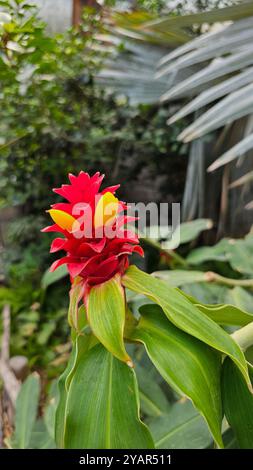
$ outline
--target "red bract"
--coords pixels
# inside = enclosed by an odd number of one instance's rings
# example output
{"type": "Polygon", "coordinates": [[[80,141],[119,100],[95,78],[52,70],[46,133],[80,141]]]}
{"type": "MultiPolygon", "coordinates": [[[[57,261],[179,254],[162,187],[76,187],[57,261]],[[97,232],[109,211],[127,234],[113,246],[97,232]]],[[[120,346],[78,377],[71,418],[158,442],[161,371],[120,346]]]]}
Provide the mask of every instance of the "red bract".
{"type": "Polygon", "coordinates": [[[123,227],[132,219],[124,215],[125,205],[114,196],[115,191],[119,188],[119,185],[105,188],[101,193],[99,191],[104,175],[97,173],[92,176],[82,171],[76,176],[69,174],[70,184],[63,185],[53,191],[66,199],[67,202],[54,204],[49,212],[55,224],[43,229],[44,232],[59,232],[61,236],[54,239],[51,246],[51,252],[65,251],[65,255],[53,263],[50,269],[53,271],[65,263],[72,279],[80,276],[84,280],[86,285],[90,286],[102,283],[110,279],[117,273],[123,274],[128,266],[128,256],[134,252],[144,255],[139,243],[138,237],[131,231],[127,230],[123,227]]]}

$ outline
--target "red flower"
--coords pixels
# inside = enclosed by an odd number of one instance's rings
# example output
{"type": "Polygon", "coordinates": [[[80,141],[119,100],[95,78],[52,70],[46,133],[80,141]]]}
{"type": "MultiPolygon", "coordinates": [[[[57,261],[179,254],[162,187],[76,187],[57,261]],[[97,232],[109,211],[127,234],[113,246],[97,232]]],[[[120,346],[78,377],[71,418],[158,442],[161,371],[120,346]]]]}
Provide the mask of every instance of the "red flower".
{"type": "Polygon", "coordinates": [[[128,256],[134,252],[138,253],[143,256],[143,251],[139,244],[138,236],[123,227],[134,218],[124,215],[125,205],[113,195],[120,185],[105,188],[101,193],[99,191],[104,175],[97,173],[92,176],[81,171],[77,177],[69,173],[70,184],[61,186],[53,191],[65,198],[68,202],[54,204],[49,212],[55,224],[43,229],[44,232],[60,232],[61,236],[53,239],[50,252],[65,251],[66,255],[54,262],[50,268],[52,272],[61,265],[66,264],[71,278],[79,276],[84,280],[86,285],[90,286],[102,283],[110,279],[117,273],[123,274],[128,266],[128,256]]]}

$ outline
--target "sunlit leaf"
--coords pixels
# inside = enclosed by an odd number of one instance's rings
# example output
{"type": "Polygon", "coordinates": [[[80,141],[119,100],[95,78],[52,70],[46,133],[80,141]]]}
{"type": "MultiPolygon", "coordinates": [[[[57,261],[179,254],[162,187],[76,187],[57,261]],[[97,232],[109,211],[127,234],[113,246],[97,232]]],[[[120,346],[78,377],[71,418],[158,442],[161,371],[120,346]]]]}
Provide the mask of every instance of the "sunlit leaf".
{"type": "Polygon", "coordinates": [[[121,285],[120,276],[116,275],[115,277],[103,283],[92,287],[89,293],[87,310],[88,320],[94,334],[107,349],[119,359],[130,364],[131,366],[131,360],[126,352],[123,337],[125,318],[125,298],[123,289],[121,285]]]}
{"type": "Polygon", "coordinates": [[[136,266],[130,266],[126,273],[122,279],[123,284],[128,288],[133,290],[146,296],[159,305],[160,305],[166,315],[171,322],[180,329],[197,338],[212,347],[230,356],[239,368],[249,385],[249,380],[246,361],[244,356],[240,348],[224,330],[212,320],[202,313],[179,291],[171,287],[166,283],[151,276],[141,271],[136,266]]]}
{"type": "Polygon", "coordinates": [[[200,341],[177,328],[168,320],[159,306],[155,305],[147,305],[140,308],[141,318],[136,328],[132,331],[131,338],[143,343],[151,360],[165,380],[179,393],[185,395],[192,400],[194,404],[200,412],[205,418],[218,444],[222,447],[221,430],[221,421],[222,417],[220,391],[220,374],[221,358],[216,352],[200,341]]]}
{"type": "Polygon", "coordinates": [[[132,449],[141,448],[153,448],[153,442],[147,427],[139,419],[139,402],[137,384],[134,371],[121,361],[117,359],[101,345],[97,345],[80,357],[69,387],[68,398],[66,404],[64,444],[64,448],[91,448],[95,449],[122,448],[132,449]]]}

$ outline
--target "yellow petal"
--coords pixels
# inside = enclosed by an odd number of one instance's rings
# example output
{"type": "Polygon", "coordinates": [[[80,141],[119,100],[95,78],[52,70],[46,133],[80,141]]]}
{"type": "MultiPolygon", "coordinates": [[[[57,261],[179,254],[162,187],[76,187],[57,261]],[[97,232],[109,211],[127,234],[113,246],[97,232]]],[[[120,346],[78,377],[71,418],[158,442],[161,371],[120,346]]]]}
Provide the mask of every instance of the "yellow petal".
{"type": "Polygon", "coordinates": [[[79,222],[71,215],[63,211],[54,209],[53,209],[48,210],[48,211],[52,219],[57,225],[63,229],[68,231],[71,232],[74,227],[74,223],[75,224],[79,222]]]}
{"type": "Polygon", "coordinates": [[[98,202],[95,210],[94,219],[94,225],[95,229],[97,228],[113,222],[114,221],[118,211],[119,202],[117,198],[110,192],[107,192],[103,195],[102,195],[98,202]]]}

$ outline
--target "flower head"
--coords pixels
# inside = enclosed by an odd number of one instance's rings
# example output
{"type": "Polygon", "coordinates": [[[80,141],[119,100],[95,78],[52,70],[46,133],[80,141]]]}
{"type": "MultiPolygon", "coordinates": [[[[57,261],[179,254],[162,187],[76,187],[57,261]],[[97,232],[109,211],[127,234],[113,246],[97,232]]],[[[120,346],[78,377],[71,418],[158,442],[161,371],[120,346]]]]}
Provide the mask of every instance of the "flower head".
{"type": "Polygon", "coordinates": [[[144,255],[139,243],[138,237],[132,231],[125,229],[125,225],[134,218],[124,215],[126,205],[115,197],[115,193],[120,185],[108,187],[100,191],[100,187],[104,176],[97,173],[92,176],[82,171],[76,176],[69,174],[70,183],[53,190],[68,201],[54,204],[48,211],[55,224],[43,229],[44,232],[59,232],[61,236],[54,239],[51,246],[51,252],[65,251],[65,255],[53,263],[50,269],[53,271],[65,263],[72,278],[81,277],[87,286],[91,286],[105,282],[118,273],[123,274],[128,266],[128,256],[134,252],[144,255]]]}

